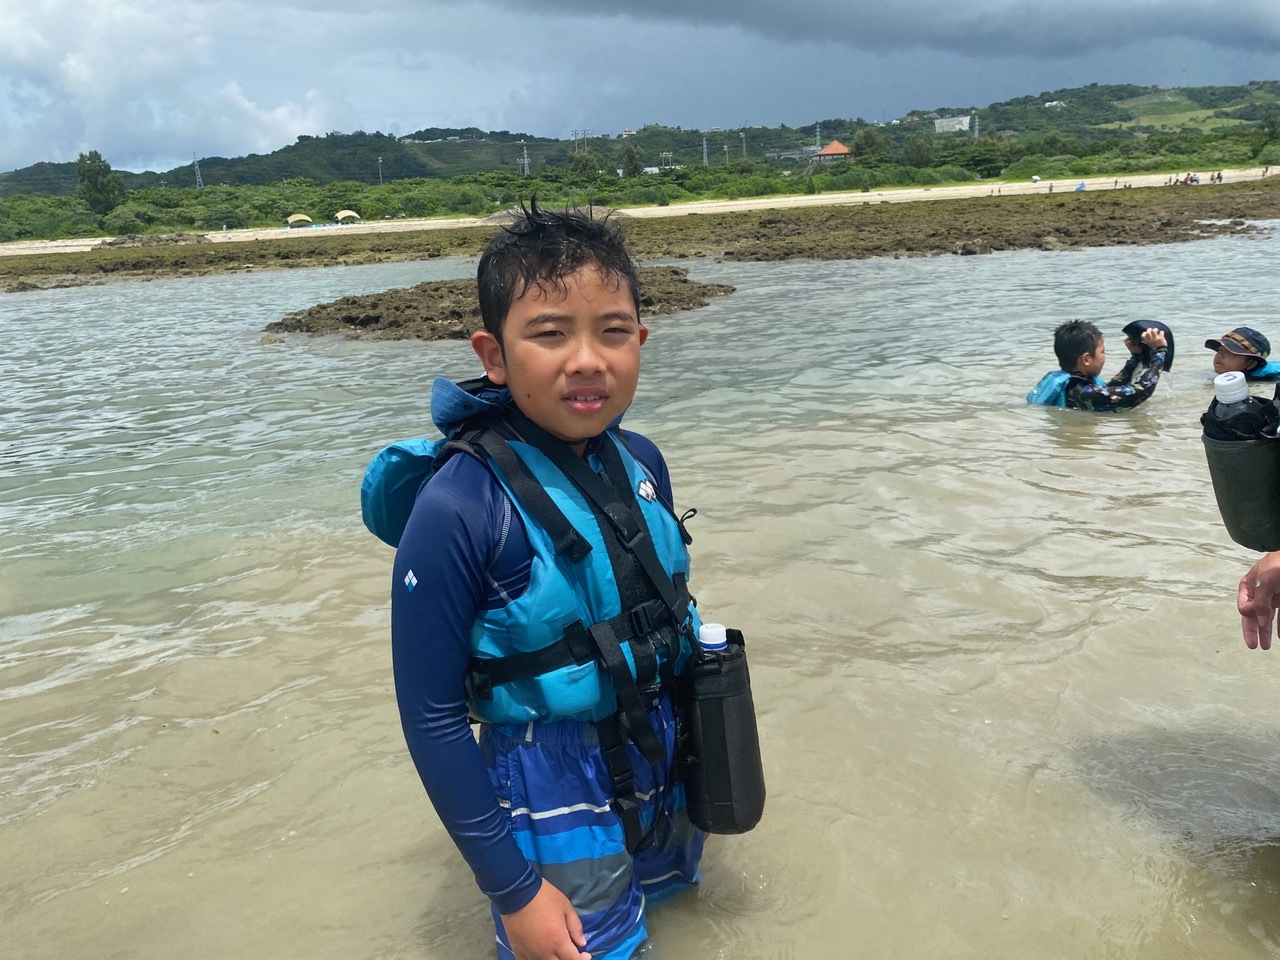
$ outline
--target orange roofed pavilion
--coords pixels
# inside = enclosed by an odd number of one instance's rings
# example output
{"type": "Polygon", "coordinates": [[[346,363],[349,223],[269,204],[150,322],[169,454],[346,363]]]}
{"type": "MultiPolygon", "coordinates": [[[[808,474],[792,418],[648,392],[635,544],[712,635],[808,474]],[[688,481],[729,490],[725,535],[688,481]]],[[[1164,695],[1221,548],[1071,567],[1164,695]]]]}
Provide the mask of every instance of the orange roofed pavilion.
{"type": "Polygon", "coordinates": [[[848,159],[851,155],[851,150],[838,140],[832,140],[828,145],[812,156],[823,162],[840,159],[848,159]]]}

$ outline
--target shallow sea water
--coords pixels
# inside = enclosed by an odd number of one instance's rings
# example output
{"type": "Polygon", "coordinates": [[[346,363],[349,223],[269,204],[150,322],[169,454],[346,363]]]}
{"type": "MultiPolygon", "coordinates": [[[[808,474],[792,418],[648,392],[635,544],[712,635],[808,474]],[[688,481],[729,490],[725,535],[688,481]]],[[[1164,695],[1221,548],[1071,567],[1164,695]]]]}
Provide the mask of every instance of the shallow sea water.
{"type": "MultiPolygon", "coordinates": [[[[1280,655],[1246,651],[1233,608],[1234,583],[1253,558],[1220,529],[1199,441],[1198,416],[1212,395],[1206,339],[1242,323],[1268,330],[1280,307],[1273,280],[1280,239],[1268,236],[1162,247],[845,263],[687,264],[696,278],[738,287],[703,310],[654,320],[629,425],[655,438],[669,458],[679,507],[696,506],[693,585],[705,614],[747,631],[769,788],[765,820],[751,835],[711,839],[701,888],[661,906],[651,917],[650,958],[922,957],[1265,957],[1280,954],[1280,655]],[[1130,414],[1096,416],[1026,407],[1022,395],[1052,364],[1052,327],[1077,316],[1100,323],[1120,367],[1120,326],[1141,316],[1168,321],[1178,338],[1178,358],[1154,400],[1130,414]]],[[[339,296],[472,273],[475,262],[456,260],[114,285],[0,297],[0,863],[0,957],[484,958],[493,954],[487,908],[427,802],[402,744],[391,684],[387,632],[390,552],[361,528],[356,494],[364,462],[386,441],[427,432],[429,378],[473,376],[477,366],[466,344],[360,343],[329,339],[260,343],[261,326],[290,310],[339,296]]]]}

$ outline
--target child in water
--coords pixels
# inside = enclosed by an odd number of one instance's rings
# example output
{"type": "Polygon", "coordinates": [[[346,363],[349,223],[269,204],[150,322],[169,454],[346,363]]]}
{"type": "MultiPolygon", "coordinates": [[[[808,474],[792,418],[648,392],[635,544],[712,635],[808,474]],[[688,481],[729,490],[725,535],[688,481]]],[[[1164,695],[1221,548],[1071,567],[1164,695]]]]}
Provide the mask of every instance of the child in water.
{"type": "Polygon", "coordinates": [[[542,211],[533,203],[491,241],[478,264],[478,290],[484,326],[471,340],[486,376],[460,383],[436,379],[431,414],[450,442],[417,497],[397,548],[392,585],[392,654],[397,699],[408,748],[433,805],[492,906],[499,958],[629,958],[646,939],[646,911],[659,895],[697,884],[704,834],[688,822],[683,784],[675,778],[676,730],[674,686],[689,662],[698,622],[687,586],[689,563],[684,526],[674,513],[667,465],[654,443],[617,425],[635,395],[647,328],[640,323],[637,271],[614,225],[585,215],[542,211]],[[478,743],[468,724],[481,721],[478,743]]]}
{"type": "Polygon", "coordinates": [[[1142,355],[1134,355],[1121,375],[1109,382],[1102,381],[1100,375],[1106,359],[1104,338],[1097,326],[1087,321],[1068,321],[1054,330],[1054,350],[1061,368],[1047,373],[1027,395],[1028,403],[1086,410],[1093,412],[1109,412],[1136,407],[1153,395],[1167,360],[1169,348],[1165,332],[1158,325],[1142,330],[1138,339],[1142,345],[1150,349],[1150,365],[1134,380],[1121,380],[1126,376],[1132,378],[1142,355]]]}
{"type": "Polygon", "coordinates": [[[1269,361],[1270,344],[1268,339],[1258,331],[1247,327],[1238,327],[1218,338],[1205,341],[1205,347],[1215,351],[1213,366],[1215,375],[1233,371],[1243,372],[1248,381],[1280,381],[1280,362],[1269,361]]]}

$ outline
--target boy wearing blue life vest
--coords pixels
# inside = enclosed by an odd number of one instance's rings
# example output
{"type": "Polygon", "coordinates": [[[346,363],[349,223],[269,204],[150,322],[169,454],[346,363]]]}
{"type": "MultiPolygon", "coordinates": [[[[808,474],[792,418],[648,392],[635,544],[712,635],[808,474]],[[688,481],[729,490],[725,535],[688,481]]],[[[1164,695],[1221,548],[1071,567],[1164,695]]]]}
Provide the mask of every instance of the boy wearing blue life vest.
{"type": "Polygon", "coordinates": [[[647,328],[640,322],[637,271],[614,224],[575,213],[545,212],[533,203],[491,241],[478,264],[478,290],[484,328],[471,337],[486,376],[457,384],[438,378],[433,386],[432,417],[449,442],[435,449],[435,471],[419,490],[399,540],[392,584],[392,648],[397,699],[409,751],[435,809],[492,905],[499,957],[625,960],[646,939],[646,908],[658,895],[696,884],[704,834],[688,822],[684,788],[672,772],[677,749],[673,687],[688,663],[699,622],[688,589],[688,535],[675,514],[667,466],[654,443],[617,425],[635,395],[647,328]],[[481,722],[478,742],[469,722],[481,722]]]}
{"type": "Polygon", "coordinates": [[[1214,350],[1213,367],[1215,375],[1233,371],[1243,372],[1247,381],[1280,382],[1280,362],[1269,361],[1270,341],[1261,333],[1249,327],[1238,327],[1216,339],[1205,341],[1206,348],[1214,350]]]}
{"type": "Polygon", "coordinates": [[[1147,400],[1154,392],[1166,362],[1168,347],[1165,331],[1155,326],[1141,331],[1140,340],[1150,351],[1150,365],[1135,378],[1128,364],[1123,375],[1105,383],[1100,377],[1106,358],[1104,337],[1098,327],[1088,321],[1069,321],[1055,328],[1053,349],[1061,367],[1045,375],[1027,395],[1027,403],[1071,408],[1097,412],[1109,412],[1136,407],[1147,400]]]}

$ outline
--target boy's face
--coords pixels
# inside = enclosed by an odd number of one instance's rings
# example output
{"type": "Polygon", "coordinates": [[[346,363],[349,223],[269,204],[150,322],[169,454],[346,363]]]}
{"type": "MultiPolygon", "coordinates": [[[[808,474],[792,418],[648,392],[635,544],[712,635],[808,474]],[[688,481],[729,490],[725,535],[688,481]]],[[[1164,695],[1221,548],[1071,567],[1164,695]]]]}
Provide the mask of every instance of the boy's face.
{"type": "Polygon", "coordinates": [[[566,277],[562,286],[532,287],[512,303],[504,322],[502,345],[486,330],[472,335],[472,344],[492,382],[507,385],[517,406],[527,417],[581,454],[588,440],[601,433],[626,410],[633,399],[639,376],[640,349],[649,332],[640,322],[627,284],[588,266],[566,277]]]}
{"type": "Polygon", "coordinates": [[[1096,377],[1100,374],[1105,364],[1105,338],[1099,337],[1094,351],[1082,354],[1079,358],[1077,366],[1078,372],[1087,377],[1096,377]]]}
{"type": "Polygon", "coordinates": [[[1232,371],[1247,372],[1252,362],[1250,358],[1232,352],[1225,347],[1219,347],[1213,358],[1213,368],[1216,375],[1232,371]]]}

